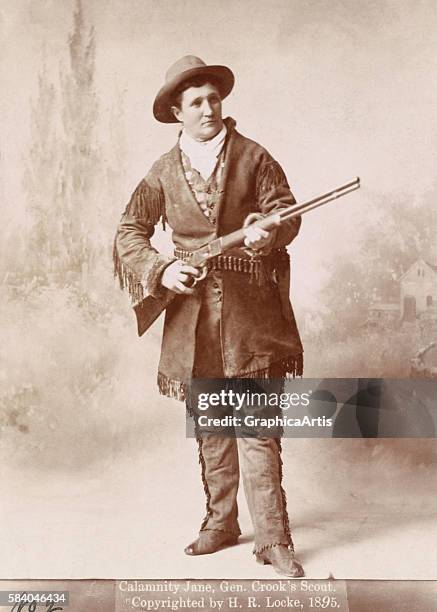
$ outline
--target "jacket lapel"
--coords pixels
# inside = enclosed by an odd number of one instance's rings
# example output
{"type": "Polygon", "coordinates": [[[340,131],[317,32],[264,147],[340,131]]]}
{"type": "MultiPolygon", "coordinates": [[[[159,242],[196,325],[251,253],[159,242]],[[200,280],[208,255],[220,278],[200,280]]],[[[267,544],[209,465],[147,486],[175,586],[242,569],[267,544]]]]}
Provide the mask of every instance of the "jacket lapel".
{"type": "Polygon", "coordinates": [[[234,128],[236,124],[232,118],[229,117],[224,120],[228,131],[227,141],[225,145],[225,157],[221,183],[221,193],[217,205],[216,224],[217,222],[217,236],[223,235],[224,212],[228,216],[233,214],[232,206],[226,206],[225,203],[227,196],[230,191],[230,183],[235,184],[235,181],[231,177],[238,166],[239,158],[242,153],[241,149],[238,145],[238,134],[234,128]]]}
{"type": "Polygon", "coordinates": [[[202,227],[210,231],[214,228],[209,220],[202,211],[189,185],[184,173],[179,145],[177,143],[170,152],[172,165],[174,169],[175,193],[180,194],[183,202],[184,214],[188,216],[193,220],[193,224],[197,227],[202,227]]]}

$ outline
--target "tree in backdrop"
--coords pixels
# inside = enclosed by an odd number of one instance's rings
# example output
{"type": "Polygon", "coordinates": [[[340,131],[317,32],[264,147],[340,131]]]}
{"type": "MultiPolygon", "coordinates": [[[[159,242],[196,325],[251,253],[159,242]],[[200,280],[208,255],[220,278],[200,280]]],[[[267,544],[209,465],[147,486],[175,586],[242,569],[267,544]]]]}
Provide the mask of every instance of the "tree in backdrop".
{"type": "Polygon", "coordinates": [[[94,28],[85,25],[81,1],[77,0],[74,21],[73,30],[69,37],[69,70],[61,72],[62,117],[61,186],[58,204],[63,207],[62,224],[62,238],[69,249],[68,272],[75,274],[80,273],[81,279],[86,280],[96,261],[96,256],[101,244],[96,234],[100,209],[100,201],[98,197],[97,178],[99,174],[99,158],[95,136],[95,130],[98,114],[98,104],[95,89],[95,37],[94,28]]]}
{"type": "Polygon", "coordinates": [[[31,145],[24,175],[24,186],[26,194],[27,209],[29,221],[27,243],[26,271],[32,275],[44,276],[52,274],[59,265],[59,262],[67,257],[64,246],[59,236],[57,215],[55,209],[59,188],[59,144],[56,121],[57,113],[57,94],[55,86],[49,77],[45,52],[43,62],[38,77],[38,92],[36,100],[31,103],[31,145]]]}
{"type": "Polygon", "coordinates": [[[60,64],[59,83],[51,82],[45,61],[38,77],[38,95],[32,106],[32,144],[25,174],[25,181],[31,225],[29,229],[28,250],[28,269],[39,277],[59,283],[76,282],[85,289],[100,272],[99,268],[106,252],[109,260],[110,247],[103,222],[103,198],[99,183],[104,176],[98,142],[95,135],[99,108],[95,85],[95,57],[96,49],[94,28],[85,22],[81,0],[76,0],[72,29],[68,38],[69,65],[60,64]]]}

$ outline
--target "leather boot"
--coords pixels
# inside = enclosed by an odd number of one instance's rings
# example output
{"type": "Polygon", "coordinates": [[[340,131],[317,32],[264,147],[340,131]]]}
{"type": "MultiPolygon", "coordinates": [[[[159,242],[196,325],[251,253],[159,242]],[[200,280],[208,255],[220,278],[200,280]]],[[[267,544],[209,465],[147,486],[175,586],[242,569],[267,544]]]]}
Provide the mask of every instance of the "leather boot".
{"type": "Polygon", "coordinates": [[[290,547],[286,547],[282,545],[278,545],[265,549],[264,551],[256,553],[257,562],[264,564],[270,564],[278,574],[295,578],[299,578],[305,576],[303,568],[299,561],[295,557],[294,550],[290,547]]]}

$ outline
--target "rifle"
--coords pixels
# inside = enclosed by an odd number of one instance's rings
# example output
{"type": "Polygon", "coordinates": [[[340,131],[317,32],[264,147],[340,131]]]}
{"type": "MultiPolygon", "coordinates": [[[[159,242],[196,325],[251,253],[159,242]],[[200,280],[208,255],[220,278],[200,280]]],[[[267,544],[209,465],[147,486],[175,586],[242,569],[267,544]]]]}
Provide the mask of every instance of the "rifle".
{"type": "MultiPolygon", "coordinates": [[[[310,211],[350,193],[360,187],[360,180],[357,176],[354,180],[323,194],[302,203],[295,204],[269,214],[261,218],[259,213],[250,213],[246,219],[243,227],[228,234],[217,238],[193,252],[188,263],[194,267],[203,269],[201,276],[192,280],[190,287],[194,285],[205,277],[207,273],[207,264],[209,260],[224,253],[230,249],[243,246],[245,238],[245,228],[249,225],[269,231],[279,226],[284,222],[310,211]]],[[[138,331],[139,337],[143,334],[166,308],[177,294],[168,289],[162,298],[155,298],[150,296],[133,306],[137,317],[138,331]]]]}

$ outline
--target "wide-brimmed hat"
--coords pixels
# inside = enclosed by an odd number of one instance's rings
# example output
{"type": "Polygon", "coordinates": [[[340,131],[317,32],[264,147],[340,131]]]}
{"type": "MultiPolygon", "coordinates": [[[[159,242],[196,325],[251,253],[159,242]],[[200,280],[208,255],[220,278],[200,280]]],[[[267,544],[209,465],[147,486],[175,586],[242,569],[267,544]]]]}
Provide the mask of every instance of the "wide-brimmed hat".
{"type": "Polygon", "coordinates": [[[222,100],[229,94],[234,86],[234,76],[231,70],[225,66],[219,65],[208,65],[202,60],[196,56],[188,55],[180,59],[171,66],[168,70],[165,77],[165,83],[156,96],[153,107],[153,114],[158,121],[165,123],[176,123],[177,121],[171,110],[173,102],[172,98],[175,92],[184,81],[202,75],[211,76],[217,84],[222,100]]]}

